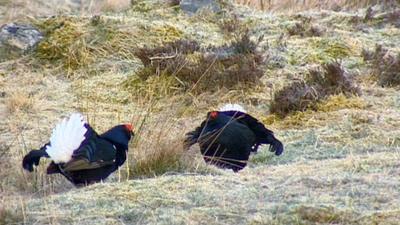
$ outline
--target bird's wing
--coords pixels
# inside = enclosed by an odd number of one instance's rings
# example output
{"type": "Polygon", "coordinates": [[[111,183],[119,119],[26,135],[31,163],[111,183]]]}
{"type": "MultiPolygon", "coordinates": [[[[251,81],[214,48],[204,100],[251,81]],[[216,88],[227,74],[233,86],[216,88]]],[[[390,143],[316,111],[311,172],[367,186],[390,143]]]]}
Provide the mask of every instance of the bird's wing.
{"type": "Polygon", "coordinates": [[[90,162],[107,161],[111,161],[115,160],[116,152],[115,146],[108,141],[104,139],[100,138],[96,136],[89,139],[87,143],[75,151],[71,159],[84,158],[90,162]]]}
{"type": "Polygon", "coordinates": [[[87,143],[75,151],[73,155],[71,160],[66,163],[62,164],[61,166],[64,171],[74,171],[81,170],[94,169],[106,166],[106,165],[110,165],[115,163],[116,151],[115,147],[109,142],[96,136],[91,138],[87,143]]]}
{"type": "Polygon", "coordinates": [[[114,162],[112,161],[101,161],[91,162],[85,158],[81,157],[83,158],[78,158],[71,160],[67,163],[65,163],[62,167],[64,171],[72,172],[73,171],[78,171],[82,170],[95,169],[100,168],[105,166],[114,164],[114,162]]]}
{"type": "Polygon", "coordinates": [[[274,135],[273,131],[272,131],[268,129],[260,122],[255,118],[248,114],[244,114],[243,116],[238,118],[238,121],[247,124],[247,125],[254,133],[256,137],[255,149],[253,151],[257,152],[258,145],[263,144],[269,144],[270,146],[270,151],[275,152],[276,156],[282,154],[283,150],[284,150],[283,145],[274,135]]]}

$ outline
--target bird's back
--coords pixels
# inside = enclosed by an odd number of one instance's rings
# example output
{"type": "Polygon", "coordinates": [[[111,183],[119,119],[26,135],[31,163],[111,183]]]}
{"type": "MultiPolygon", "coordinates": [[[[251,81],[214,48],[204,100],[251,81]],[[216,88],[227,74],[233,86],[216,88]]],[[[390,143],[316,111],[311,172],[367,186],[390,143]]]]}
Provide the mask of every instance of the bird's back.
{"type": "Polygon", "coordinates": [[[212,122],[204,128],[203,136],[199,140],[200,149],[206,161],[225,168],[230,168],[236,171],[242,169],[247,163],[255,137],[252,131],[247,126],[232,120],[227,121],[218,121],[215,123],[212,122]]]}

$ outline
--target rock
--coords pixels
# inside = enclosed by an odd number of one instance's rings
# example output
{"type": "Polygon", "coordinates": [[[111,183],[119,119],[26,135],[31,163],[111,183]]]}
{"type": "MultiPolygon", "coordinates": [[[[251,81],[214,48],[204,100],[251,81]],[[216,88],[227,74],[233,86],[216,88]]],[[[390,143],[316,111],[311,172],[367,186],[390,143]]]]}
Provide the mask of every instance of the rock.
{"type": "Polygon", "coordinates": [[[221,11],[221,8],[219,2],[216,0],[181,0],[180,3],[180,8],[186,13],[190,15],[194,14],[195,13],[199,10],[201,9],[208,8],[212,10],[213,12],[217,12],[221,11]]]}
{"type": "Polygon", "coordinates": [[[17,57],[33,49],[43,38],[42,33],[37,29],[30,25],[20,24],[14,23],[10,23],[4,25],[0,27],[0,62],[4,59],[8,59],[12,58],[17,57]]]}

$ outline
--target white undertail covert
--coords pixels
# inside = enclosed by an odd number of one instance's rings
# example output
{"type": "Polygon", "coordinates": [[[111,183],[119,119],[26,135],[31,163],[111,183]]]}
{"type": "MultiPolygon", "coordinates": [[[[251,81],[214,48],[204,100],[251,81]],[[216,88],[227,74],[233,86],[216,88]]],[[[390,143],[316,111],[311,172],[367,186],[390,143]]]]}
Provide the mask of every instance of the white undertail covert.
{"type": "Polygon", "coordinates": [[[52,160],[56,163],[64,163],[69,161],[72,157],[74,151],[78,148],[85,138],[85,134],[88,129],[84,126],[85,122],[82,115],[78,113],[72,113],[69,119],[65,118],[59,123],[55,127],[50,138],[50,145],[47,146],[46,151],[52,160]]]}
{"type": "Polygon", "coordinates": [[[246,113],[246,111],[241,105],[237,104],[225,104],[224,106],[219,109],[219,111],[237,111],[241,112],[246,113]]]}

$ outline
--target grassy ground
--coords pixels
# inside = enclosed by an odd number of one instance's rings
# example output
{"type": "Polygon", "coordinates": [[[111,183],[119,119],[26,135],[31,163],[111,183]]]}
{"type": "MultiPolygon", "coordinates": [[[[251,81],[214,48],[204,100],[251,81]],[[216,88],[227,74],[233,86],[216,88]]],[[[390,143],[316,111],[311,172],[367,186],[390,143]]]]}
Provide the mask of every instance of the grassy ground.
{"type": "MultiPolygon", "coordinates": [[[[372,72],[372,66],[362,59],[362,49],[374,49],[379,42],[393,54],[399,53],[400,30],[396,23],[379,18],[363,21],[367,9],[340,12],[311,10],[294,14],[286,13],[264,13],[236,6],[221,15],[204,11],[192,17],[187,16],[175,7],[154,1],[136,1],[130,10],[119,12],[107,12],[98,19],[83,15],[62,16],[47,20],[43,18],[29,20],[46,32],[47,38],[36,51],[17,60],[1,61],[0,69],[0,224],[134,224],[397,224],[400,219],[399,199],[400,151],[400,100],[399,87],[381,87],[372,72]],[[250,30],[252,40],[265,35],[258,49],[266,56],[265,73],[260,84],[243,88],[222,88],[214,92],[194,93],[180,89],[176,79],[162,76],[140,81],[136,74],[143,66],[134,51],[144,45],[155,46],[183,38],[198,41],[202,47],[225,44],[233,38],[224,28],[223,20],[232,18],[233,13],[250,30]],[[73,111],[81,111],[97,131],[101,132],[118,123],[133,122],[137,135],[131,144],[127,163],[104,183],[77,189],[59,175],[47,176],[44,172],[48,161],[44,161],[34,174],[22,171],[21,162],[23,155],[47,142],[52,128],[59,118],[73,111]],[[285,145],[285,153],[277,158],[265,148],[252,157],[248,167],[237,174],[203,164],[197,146],[184,153],[181,146],[184,133],[196,127],[203,119],[208,110],[215,109],[227,102],[240,103],[252,114],[268,125],[285,145]],[[353,76],[363,92],[359,97],[334,96],[319,103],[317,111],[295,112],[284,118],[269,114],[273,93],[296,80],[303,79],[308,69],[332,60],[339,60],[353,76]],[[319,32],[309,31],[311,26],[318,26],[319,32]],[[297,29],[297,23],[303,24],[303,29],[297,29]],[[62,29],[53,28],[62,24],[62,29]]],[[[378,16],[388,10],[376,7],[378,16]]]]}

